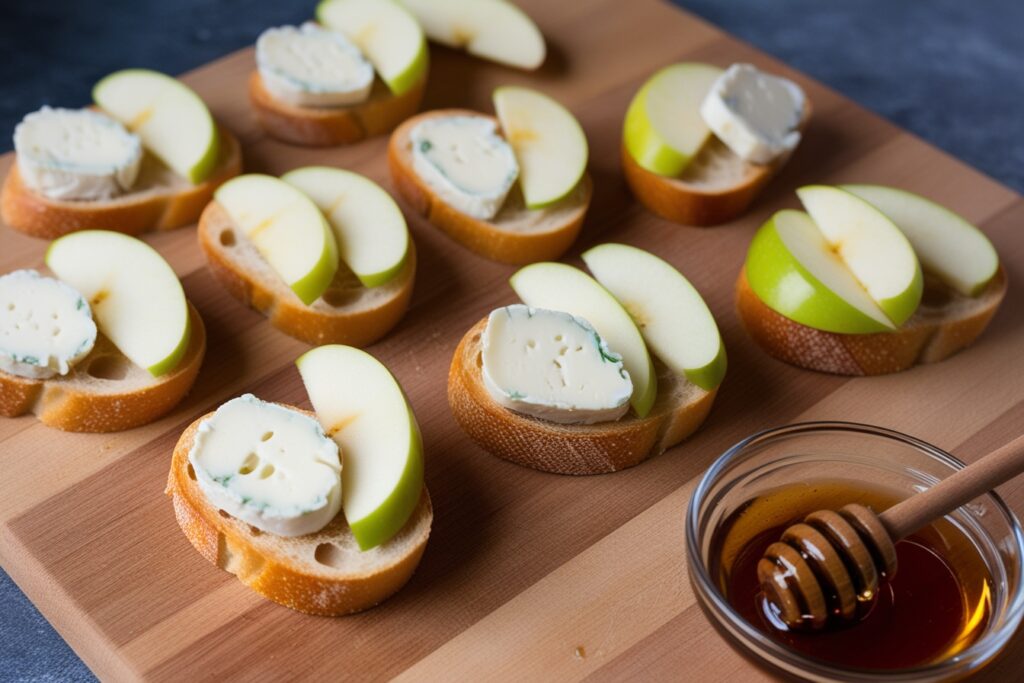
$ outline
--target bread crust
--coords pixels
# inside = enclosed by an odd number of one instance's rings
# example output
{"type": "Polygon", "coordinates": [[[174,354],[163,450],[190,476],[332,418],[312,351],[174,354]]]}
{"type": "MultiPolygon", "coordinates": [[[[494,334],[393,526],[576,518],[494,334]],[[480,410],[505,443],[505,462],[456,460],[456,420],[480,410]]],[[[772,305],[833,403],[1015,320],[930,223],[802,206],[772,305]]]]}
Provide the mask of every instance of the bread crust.
{"type": "Polygon", "coordinates": [[[218,131],[221,146],[216,169],[206,181],[194,186],[176,176],[147,153],[144,157],[137,190],[111,200],[93,201],[63,201],[50,199],[28,188],[23,182],[16,162],[12,165],[0,191],[0,215],[7,225],[30,236],[51,240],[76,231],[94,229],[112,230],[135,236],[151,230],[167,230],[193,224],[220,185],[241,172],[242,160],[240,144],[233,134],[220,125],[218,131]]]}
{"type": "MultiPolygon", "coordinates": [[[[183,399],[194,383],[205,355],[206,335],[202,318],[190,303],[191,333],[188,350],[174,370],[141,386],[123,378],[103,379],[92,373],[105,364],[110,368],[112,363],[125,367],[132,365],[106,338],[99,338],[93,350],[68,376],[45,379],[30,379],[0,372],[0,415],[12,418],[33,412],[43,424],[62,430],[76,432],[114,432],[133,428],[152,422],[170,411],[183,399]]],[[[138,375],[149,373],[141,369],[132,369],[138,375]]]]}
{"type": "Polygon", "coordinates": [[[288,143],[305,146],[330,146],[350,144],[391,131],[400,123],[417,112],[424,96],[427,79],[426,74],[406,92],[398,96],[392,95],[384,83],[376,78],[368,99],[361,103],[345,107],[330,108],[300,107],[274,98],[265,87],[258,71],[253,71],[249,78],[248,86],[249,98],[257,119],[266,132],[275,138],[288,143]]]}
{"type": "Polygon", "coordinates": [[[618,421],[587,425],[562,425],[526,416],[507,409],[495,402],[486,389],[482,377],[481,340],[487,321],[486,317],[469,330],[459,343],[450,367],[447,390],[449,403],[454,416],[462,428],[481,448],[503,459],[538,470],[560,474],[585,475],[613,472],[633,466],[676,445],[696,431],[710,412],[718,389],[705,391],[658,364],[659,387],[657,399],[649,415],[641,419],[631,413],[618,421]]]}
{"type": "Polygon", "coordinates": [[[740,273],[736,287],[736,302],[739,315],[750,336],[770,355],[789,364],[826,373],[851,376],[879,375],[902,371],[915,365],[938,362],[971,345],[984,331],[1006,294],[1008,281],[1005,272],[1001,267],[984,292],[977,297],[965,297],[942,285],[929,281],[923,302],[911,319],[895,331],[867,334],[840,334],[819,330],[796,322],[771,309],[751,288],[744,269],[740,273]]]}
{"type": "Polygon", "coordinates": [[[413,292],[417,262],[415,245],[410,234],[406,263],[394,279],[378,287],[363,288],[342,262],[334,283],[323,298],[308,307],[265,265],[261,271],[254,271],[238,253],[238,242],[229,245],[222,242],[222,234],[230,232],[233,240],[243,240],[226,210],[214,200],[207,207],[200,218],[197,234],[200,246],[215,277],[236,299],[268,316],[272,325],[287,334],[313,345],[336,343],[360,347],[368,346],[383,337],[401,320],[408,308],[413,292]],[[330,305],[324,300],[331,300],[335,305],[330,305]]]}
{"type": "MultiPolygon", "coordinates": [[[[301,612],[324,616],[337,616],[362,611],[378,604],[402,588],[413,574],[425,549],[433,518],[431,501],[425,485],[418,506],[403,529],[388,542],[364,553],[368,567],[340,566],[329,563],[330,553],[321,554],[321,548],[332,544],[355,545],[354,539],[341,513],[321,531],[294,539],[290,548],[278,547],[272,534],[263,533],[211,506],[190,473],[188,457],[199,424],[213,413],[208,413],[195,421],[184,431],[174,450],[165,493],[171,497],[176,520],[193,547],[211,563],[233,574],[244,584],[267,599],[301,612]]],[[[315,418],[312,413],[290,406],[284,406],[315,418]]]]}
{"type": "MultiPolygon", "coordinates": [[[[640,166],[631,155],[623,141],[620,154],[625,178],[634,195],[648,210],[665,219],[685,226],[708,227],[728,222],[744,213],[760,192],[788,161],[792,153],[787,153],[768,164],[762,165],[747,163],[738,157],[713,134],[679,177],[661,176],[640,166]],[[716,176],[722,175],[729,177],[725,182],[716,176]]],[[[811,116],[811,105],[807,100],[800,126],[800,130],[805,130],[811,116]]]]}
{"type": "Polygon", "coordinates": [[[470,110],[446,109],[420,114],[406,121],[392,134],[388,147],[388,160],[392,180],[397,192],[410,207],[463,246],[490,260],[513,265],[524,265],[540,261],[556,260],[568,250],[579,235],[592,195],[592,181],[586,172],[575,190],[568,196],[551,207],[535,211],[525,209],[518,185],[514,187],[501,211],[492,221],[480,220],[459,211],[440,198],[420,177],[413,167],[410,135],[413,128],[425,119],[450,116],[474,116],[497,122],[496,118],[470,110]]]}

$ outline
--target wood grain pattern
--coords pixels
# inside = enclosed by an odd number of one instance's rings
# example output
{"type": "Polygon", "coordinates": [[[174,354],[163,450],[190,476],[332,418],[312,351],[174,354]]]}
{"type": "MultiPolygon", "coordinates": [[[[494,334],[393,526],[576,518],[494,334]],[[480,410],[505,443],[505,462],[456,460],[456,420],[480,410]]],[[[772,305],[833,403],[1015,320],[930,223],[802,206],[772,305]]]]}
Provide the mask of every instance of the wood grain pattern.
{"type": "MultiPolygon", "coordinates": [[[[435,47],[425,108],[462,106],[490,112],[490,93],[497,84],[527,84],[555,95],[578,116],[590,139],[594,202],[569,263],[586,247],[611,238],[653,250],[684,271],[705,296],[723,331],[731,367],[707,424],[685,444],[628,471],[583,479],[544,474],[501,461],[478,450],[458,428],[445,405],[445,379],[451,355],[464,332],[492,308],[516,300],[506,281],[515,270],[471,255],[413,213],[406,212],[421,260],[411,310],[391,334],[369,349],[396,373],[420,418],[427,455],[427,480],[436,508],[435,527],[419,570],[405,590],[379,608],[354,617],[334,620],[305,616],[260,599],[230,576],[209,566],[181,535],[162,490],[174,442],[190,420],[245,390],[270,400],[309,406],[293,362],[306,348],[230,298],[204,267],[193,227],[145,238],[168,258],[209,327],[207,360],[193,393],[170,416],[138,430],[112,435],[65,434],[42,427],[31,417],[0,421],[0,563],[100,677],[115,679],[174,679],[330,677],[432,679],[643,679],[746,680],[760,676],[708,626],[688,585],[682,541],[684,508],[697,479],[720,452],[754,430],[803,419],[842,419],[875,423],[922,437],[969,460],[1019,434],[1024,408],[1019,361],[1024,342],[1023,198],[838,95],[711,27],[656,0],[522,1],[550,41],[550,62],[537,74],[520,73],[435,47]],[[772,210],[798,206],[793,188],[808,182],[894,184],[938,199],[984,228],[999,250],[1011,284],[1005,304],[978,345],[944,363],[881,378],[849,379],[802,371],[772,360],[746,339],[733,308],[733,284],[754,231],[772,210]],[[799,81],[815,104],[815,117],[793,159],[740,220],[709,230],[683,229],[647,213],[628,194],[618,162],[622,116],[635,89],[658,67],[679,60],[748,61],[799,81]]],[[[384,137],[337,150],[289,147],[265,136],[255,122],[245,91],[253,54],[246,49],[184,77],[243,143],[246,169],[276,174],[314,162],[354,169],[388,186],[384,137]]],[[[0,271],[41,266],[46,244],[0,227],[0,271]]],[[[1024,646],[1020,637],[988,671],[994,681],[1018,674],[1024,646]]],[[[1017,512],[1024,510],[1024,482],[1001,489],[1017,512]]],[[[13,159],[0,159],[1,174],[13,159]]]]}

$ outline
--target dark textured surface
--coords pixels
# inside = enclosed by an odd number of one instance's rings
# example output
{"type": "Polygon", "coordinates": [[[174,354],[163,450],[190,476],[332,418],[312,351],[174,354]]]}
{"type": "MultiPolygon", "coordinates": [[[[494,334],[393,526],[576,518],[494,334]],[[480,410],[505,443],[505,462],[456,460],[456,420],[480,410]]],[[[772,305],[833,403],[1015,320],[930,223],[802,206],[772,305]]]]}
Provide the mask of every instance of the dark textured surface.
{"type": "MultiPolygon", "coordinates": [[[[675,0],[680,4],[801,70],[1020,191],[1024,191],[1024,42],[1019,38],[1024,21],[1024,4],[1018,0],[963,1],[859,0],[845,3],[809,0],[675,0]]],[[[155,68],[174,74],[191,69],[253,42],[260,31],[268,25],[298,22],[310,16],[312,4],[247,0],[179,0],[175,2],[108,0],[98,3],[75,0],[0,0],[0,141],[0,151],[11,149],[10,133],[20,117],[44,104],[75,107],[88,103],[92,83],[113,70],[130,66],[155,68]]],[[[0,680],[37,681],[91,680],[91,674],[7,577],[0,570],[0,680]]]]}

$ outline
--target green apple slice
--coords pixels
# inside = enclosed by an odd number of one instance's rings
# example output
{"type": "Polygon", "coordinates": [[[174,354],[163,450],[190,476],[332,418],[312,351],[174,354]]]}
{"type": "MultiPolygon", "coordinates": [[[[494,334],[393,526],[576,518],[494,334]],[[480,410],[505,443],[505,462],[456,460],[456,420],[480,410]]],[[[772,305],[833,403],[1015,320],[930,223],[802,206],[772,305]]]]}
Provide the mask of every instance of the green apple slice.
{"type": "Polygon", "coordinates": [[[519,182],[528,209],[539,209],[553,204],[567,196],[578,184],[585,171],[588,158],[588,144],[585,134],[574,116],[558,102],[537,91],[521,87],[506,86],[495,89],[493,101],[505,137],[513,149],[520,169],[519,182]]]}
{"type": "Polygon", "coordinates": [[[583,253],[582,258],[598,282],[610,292],[628,312],[641,333],[649,349],[676,374],[683,375],[705,390],[712,390],[720,384],[726,371],[726,354],[718,328],[710,311],[700,294],[678,270],[663,260],[644,250],[621,244],[610,243],[597,246],[583,253]]]}
{"type": "Polygon", "coordinates": [[[116,72],[102,79],[93,89],[93,98],[97,105],[140,137],[145,147],[171,169],[194,184],[202,182],[208,178],[215,168],[219,149],[219,139],[215,123],[206,105],[196,93],[176,79],[158,72],[144,69],[129,69],[116,72]]]}
{"type": "Polygon", "coordinates": [[[901,325],[915,312],[920,302],[923,290],[923,280],[919,262],[909,241],[894,223],[875,207],[853,194],[835,187],[825,186],[807,186],[796,190],[801,202],[832,248],[895,326],[901,325]]]}
{"type": "Polygon", "coordinates": [[[825,239],[822,233],[806,213],[792,210],[776,212],[757,232],[746,256],[746,274],[751,288],[764,303],[779,313],[799,323],[825,331],[848,334],[858,334],[891,331],[895,327],[876,302],[872,299],[825,239]]]}
{"type": "Polygon", "coordinates": [[[390,195],[374,182],[354,172],[328,167],[304,167],[285,174],[281,179],[300,190],[310,198],[326,216],[335,236],[341,258],[367,288],[383,285],[397,275],[405,264],[409,246],[409,235],[404,216],[390,195]]]}
{"type": "Polygon", "coordinates": [[[313,201],[298,189],[280,179],[260,174],[248,174],[234,178],[218,188],[213,197],[222,205],[238,228],[253,242],[259,252],[304,304],[310,305],[324,293],[334,278],[338,267],[338,250],[334,235],[323,214],[313,201]]]}
{"type": "Polygon", "coordinates": [[[700,63],[680,63],[663,68],[648,80],[635,95],[628,109],[624,123],[624,143],[628,152],[640,166],[653,173],[665,176],[679,176],[712,134],[700,113],[701,104],[714,83],[723,72],[720,68],[700,63]]]}
{"type": "Polygon", "coordinates": [[[657,379],[654,366],[640,332],[629,314],[610,292],[579,269],[561,263],[543,262],[524,267],[511,277],[510,284],[523,303],[534,308],[543,308],[572,314],[588,321],[614,352],[620,354],[634,386],[631,404],[638,417],[645,417],[653,407],[657,394],[657,379]]]}
{"type": "Polygon", "coordinates": [[[301,356],[296,363],[317,417],[324,429],[340,446],[342,458],[342,509],[359,546],[364,551],[384,543],[400,531],[416,508],[421,495],[424,468],[422,442],[415,416],[398,382],[382,364],[366,352],[348,346],[330,345],[316,348],[301,356]]]}
{"type": "Polygon", "coordinates": [[[407,10],[392,0],[322,0],[315,11],[319,22],[328,28],[342,33],[357,45],[374,67],[377,73],[394,95],[401,95],[408,91],[426,75],[429,59],[427,45],[422,29],[414,16],[407,10]]]}
{"type": "Polygon", "coordinates": [[[875,206],[896,224],[908,239],[919,259],[923,268],[962,294],[972,296],[979,294],[996,274],[999,264],[998,256],[992,244],[980,230],[957,214],[919,195],[895,188],[873,185],[842,185],[843,189],[856,195],[875,206]]]}
{"type": "Polygon", "coordinates": [[[402,0],[402,4],[415,15],[429,39],[454,48],[463,48],[470,54],[515,67],[531,70],[538,68],[544,61],[546,54],[545,41],[539,29],[529,16],[513,4],[503,0],[402,0]]]}
{"type": "Polygon", "coordinates": [[[46,251],[46,264],[59,279],[73,287],[89,302],[99,330],[132,362],[157,377],[175,369],[187,351],[191,330],[189,310],[181,284],[171,267],[154,249],[138,239],[117,232],[89,230],[69,234],[54,241],[46,251]]]}

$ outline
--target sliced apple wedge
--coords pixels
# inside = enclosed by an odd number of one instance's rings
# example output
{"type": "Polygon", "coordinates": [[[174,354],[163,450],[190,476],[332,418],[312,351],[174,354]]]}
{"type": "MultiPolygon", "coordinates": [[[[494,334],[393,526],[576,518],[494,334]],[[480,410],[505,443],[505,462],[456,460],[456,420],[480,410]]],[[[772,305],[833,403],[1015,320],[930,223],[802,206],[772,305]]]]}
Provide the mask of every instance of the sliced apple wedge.
{"type": "Polygon", "coordinates": [[[922,268],[966,296],[974,296],[980,293],[996,274],[999,264],[998,256],[992,244],[981,231],[957,214],[919,195],[895,188],[873,185],[843,185],[843,189],[856,195],[875,206],[897,225],[907,238],[920,260],[922,268]]]}
{"type": "Polygon", "coordinates": [[[715,320],[700,294],[680,272],[668,263],[644,250],[621,244],[608,243],[597,246],[583,253],[582,258],[598,282],[614,296],[630,315],[650,350],[676,374],[683,375],[705,390],[712,390],[722,382],[726,368],[726,354],[715,320]]]}
{"type": "Polygon", "coordinates": [[[338,249],[333,232],[317,205],[301,191],[280,179],[260,174],[247,174],[235,178],[218,188],[214,195],[230,216],[232,220],[254,245],[263,257],[304,304],[309,305],[322,295],[331,283],[338,268],[338,249]]]}
{"type": "Polygon", "coordinates": [[[528,15],[512,3],[502,0],[401,0],[403,5],[415,15],[429,39],[454,48],[464,49],[470,54],[522,69],[533,70],[542,64],[546,55],[545,41],[539,29],[528,15]]]}
{"type": "Polygon", "coordinates": [[[640,166],[653,173],[665,176],[679,176],[712,134],[699,112],[701,105],[714,83],[723,72],[721,68],[699,63],[680,63],[663,68],[648,80],[635,95],[625,117],[623,135],[627,151],[640,166]]]}
{"type": "Polygon", "coordinates": [[[382,364],[366,352],[347,346],[331,345],[316,348],[301,356],[296,363],[317,417],[324,429],[340,446],[342,458],[342,509],[359,546],[365,551],[384,543],[401,530],[418,504],[423,484],[423,457],[421,436],[414,414],[398,382],[382,364]]]}
{"type": "Polygon", "coordinates": [[[657,395],[657,377],[643,338],[629,314],[613,295],[592,278],[578,269],[561,263],[543,262],[524,267],[511,277],[510,284],[523,303],[531,307],[566,312],[584,319],[591,324],[613,352],[620,354],[634,386],[631,404],[636,415],[643,418],[650,412],[657,395]]]}
{"type": "Polygon", "coordinates": [[[923,290],[923,280],[919,262],[909,241],[894,223],[875,207],[852,193],[831,186],[807,186],[796,190],[799,198],[828,243],[895,326],[899,326],[911,316],[919,305],[923,290]]]}
{"type": "Polygon", "coordinates": [[[410,240],[404,216],[390,195],[374,182],[356,173],[330,167],[307,167],[294,170],[282,176],[282,180],[294,186],[310,197],[326,216],[335,236],[341,258],[367,288],[383,285],[397,275],[405,264],[410,240]]]}
{"type": "Polygon", "coordinates": [[[585,171],[588,158],[588,144],[585,134],[574,116],[560,104],[546,95],[527,88],[507,86],[496,89],[493,95],[493,102],[505,137],[513,149],[520,169],[519,182],[528,209],[538,209],[552,205],[566,196],[577,186],[585,171]]]}
{"type": "Polygon", "coordinates": [[[189,310],[180,281],[166,261],[152,248],[140,240],[120,233],[90,230],[73,233],[55,240],[46,251],[46,264],[59,279],[75,288],[89,303],[99,330],[131,361],[157,377],[176,368],[188,348],[191,330],[189,310]]]}
{"type": "Polygon", "coordinates": [[[377,73],[395,96],[404,94],[425,77],[428,68],[429,56],[425,37],[417,20],[409,11],[392,0],[322,0],[316,10],[316,17],[320,23],[331,29],[342,33],[357,45],[374,67],[377,73]]]}
{"type": "Polygon", "coordinates": [[[751,288],[764,303],[779,313],[799,323],[825,331],[849,334],[884,332],[894,329],[894,325],[858,281],[825,239],[823,234],[806,213],[792,210],[784,210],[776,213],[759,229],[750,246],[746,261],[746,274],[751,288]]]}
{"type": "Polygon", "coordinates": [[[145,147],[175,172],[196,184],[206,180],[215,167],[219,149],[219,139],[214,121],[206,105],[196,93],[176,79],[158,72],[141,69],[130,69],[116,72],[102,79],[93,89],[93,98],[97,105],[140,137],[145,147]]]}

